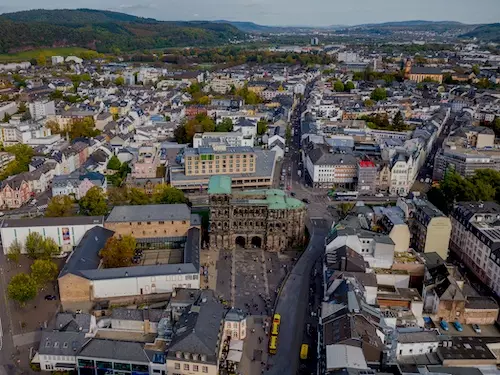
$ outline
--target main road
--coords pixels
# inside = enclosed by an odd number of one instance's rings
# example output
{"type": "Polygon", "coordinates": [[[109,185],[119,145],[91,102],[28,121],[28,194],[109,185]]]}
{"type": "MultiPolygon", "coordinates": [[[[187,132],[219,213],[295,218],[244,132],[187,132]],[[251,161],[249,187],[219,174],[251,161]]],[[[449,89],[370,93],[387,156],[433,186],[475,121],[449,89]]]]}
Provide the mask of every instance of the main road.
{"type": "Polygon", "coordinates": [[[297,373],[300,348],[302,339],[305,315],[308,303],[309,283],[309,279],[312,269],[317,259],[324,253],[325,240],[329,227],[328,223],[322,218],[317,218],[311,217],[307,225],[310,233],[310,240],[306,249],[298,260],[282,286],[279,294],[275,312],[281,315],[281,323],[278,341],[278,349],[277,354],[269,358],[268,363],[270,367],[265,374],[272,375],[293,375],[297,373]]]}

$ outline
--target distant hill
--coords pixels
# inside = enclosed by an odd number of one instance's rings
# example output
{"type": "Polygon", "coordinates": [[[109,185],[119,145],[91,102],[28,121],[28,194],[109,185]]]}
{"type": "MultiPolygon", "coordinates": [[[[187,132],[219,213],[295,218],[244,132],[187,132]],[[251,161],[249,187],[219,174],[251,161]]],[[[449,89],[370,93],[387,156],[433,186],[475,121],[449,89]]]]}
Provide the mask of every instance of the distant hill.
{"type": "Polygon", "coordinates": [[[117,49],[125,51],[184,46],[206,46],[226,43],[230,40],[244,38],[245,34],[230,24],[204,21],[198,22],[168,22],[134,16],[122,13],[88,9],[82,9],[70,10],[34,10],[10,13],[0,15],[0,53],[7,53],[44,47],[59,47],[74,46],[94,49],[100,52],[109,52],[117,49]]]}
{"type": "Polygon", "coordinates": [[[464,38],[476,38],[480,40],[493,42],[500,43],[500,23],[494,23],[492,24],[488,24],[479,26],[472,30],[468,32],[461,35],[460,36],[464,38]]]}

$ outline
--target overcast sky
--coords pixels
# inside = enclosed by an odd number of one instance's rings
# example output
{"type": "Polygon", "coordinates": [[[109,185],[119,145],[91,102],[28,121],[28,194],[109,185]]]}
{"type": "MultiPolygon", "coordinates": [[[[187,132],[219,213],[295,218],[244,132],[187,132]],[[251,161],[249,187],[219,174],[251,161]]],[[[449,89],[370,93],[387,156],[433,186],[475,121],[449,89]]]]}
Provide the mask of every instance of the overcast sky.
{"type": "Polygon", "coordinates": [[[215,20],[220,19],[244,21],[251,21],[266,25],[303,25],[320,26],[342,24],[352,25],[365,23],[408,20],[449,20],[467,23],[487,23],[500,22],[500,0],[104,0],[0,0],[0,13],[37,8],[90,8],[114,10],[136,15],[164,20],[215,20]]]}

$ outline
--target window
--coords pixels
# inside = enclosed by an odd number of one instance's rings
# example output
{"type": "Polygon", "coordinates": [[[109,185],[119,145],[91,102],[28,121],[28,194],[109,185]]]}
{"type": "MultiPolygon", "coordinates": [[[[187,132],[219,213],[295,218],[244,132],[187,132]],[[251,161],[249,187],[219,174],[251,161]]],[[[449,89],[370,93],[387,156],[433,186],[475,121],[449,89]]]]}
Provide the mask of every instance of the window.
{"type": "Polygon", "coordinates": [[[183,369],[189,371],[189,364],[184,364],[183,369]]]}
{"type": "Polygon", "coordinates": [[[194,371],[198,372],[199,370],[199,366],[197,365],[193,365],[193,371],[194,371]]]}
{"type": "Polygon", "coordinates": [[[175,367],[174,365],[175,369],[180,369],[180,363],[175,363],[175,367]]]}
{"type": "Polygon", "coordinates": [[[159,224],[164,224],[164,221],[159,221],[159,224]]]}
{"type": "Polygon", "coordinates": [[[202,372],[204,373],[208,373],[208,366],[202,366],[202,372]]]}
{"type": "Polygon", "coordinates": [[[153,369],[153,372],[156,373],[161,373],[161,370],[155,369],[153,369]]]}
{"type": "Polygon", "coordinates": [[[151,222],[147,222],[147,225],[151,225],[151,222]]]}
{"type": "Polygon", "coordinates": [[[142,222],[137,222],[138,225],[142,225],[142,222]]]}

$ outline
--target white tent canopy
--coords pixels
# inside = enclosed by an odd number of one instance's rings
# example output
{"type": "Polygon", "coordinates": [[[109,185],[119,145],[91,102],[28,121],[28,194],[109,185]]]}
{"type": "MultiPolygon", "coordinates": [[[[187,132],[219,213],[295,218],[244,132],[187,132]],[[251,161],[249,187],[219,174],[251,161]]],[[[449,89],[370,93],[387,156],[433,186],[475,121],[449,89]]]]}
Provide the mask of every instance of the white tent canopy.
{"type": "Polygon", "coordinates": [[[235,350],[231,350],[228,352],[227,361],[229,361],[238,363],[241,361],[243,352],[235,350]]]}
{"type": "Polygon", "coordinates": [[[229,349],[232,350],[243,351],[243,344],[244,344],[243,340],[231,340],[230,343],[229,349]]]}

